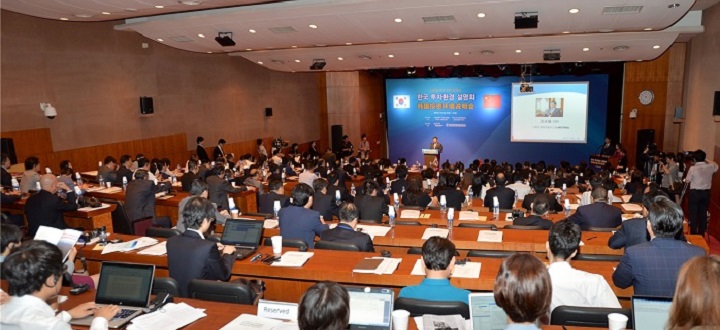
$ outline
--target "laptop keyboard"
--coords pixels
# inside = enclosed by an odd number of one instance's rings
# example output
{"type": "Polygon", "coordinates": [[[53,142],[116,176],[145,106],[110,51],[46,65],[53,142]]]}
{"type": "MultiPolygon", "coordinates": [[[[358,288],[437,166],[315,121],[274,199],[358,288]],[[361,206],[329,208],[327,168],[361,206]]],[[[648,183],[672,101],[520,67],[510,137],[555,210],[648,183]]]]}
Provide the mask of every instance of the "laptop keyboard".
{"type": "Polygon", "coordinates": [[[129,317],[131,315],[137,311],[130,309],[121,309],[115,316],[114,318],[117,319],[121,319],[129,317]]]}

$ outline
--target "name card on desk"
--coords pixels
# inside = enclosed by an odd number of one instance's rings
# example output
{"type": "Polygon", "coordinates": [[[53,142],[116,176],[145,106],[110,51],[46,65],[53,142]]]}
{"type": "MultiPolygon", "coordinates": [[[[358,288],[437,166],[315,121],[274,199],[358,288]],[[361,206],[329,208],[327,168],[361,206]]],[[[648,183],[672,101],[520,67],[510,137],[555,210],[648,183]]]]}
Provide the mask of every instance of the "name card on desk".
{"type": "Polygon", "coordinates": [[[448,229],[440,228],[427,228],[424,232],[422,238],[420,238],[426,240],[430,238],[437,236],[443,238],[447,238],[449,231],[448,229]]]}
{"type": "Polygon", "coordinates": [[[502,242],[503,232],[501,231],[484,230],[480,230],[479,233],[477,241],[482,242],[493,242],[500,243],[502,242]]]}
{"type": "Polygon", "coordinates": [[[279,221],[277,220],[271,219],[268,219],[264,220],[263,228],[267,229],[271,229],[276,228],[279,226],[279,221]]]}
{"type": "Polygon", "coordinates": [[[482,217],[484,218],[480,220],[478,212],[468,211],[460,211],[458,220],[465,221],[475,221],[479,220],[482,221],[486,221],[487,217],[482,217]]]}
{"type": "Polygon", "coordinates": [[[220,330],[250,329],[257,330],[272,330],[275,326],[280,325],[283,321],[269,319],[260,317],[255,315],[247,314],[242,314],[236,318],[222,328],[220,330]]]}
{"type": "Polygon", "coordinates": [[[297,321],[298,309],[298,304],[296,303],[277,302],[268,300],[260,299],[258,305],[258,311],[257,315],[260,317],[274,319],[293,321],[297,321]]]}
{"type": "Polygon", "coordinates": [[[400,214],[400,218],[413,219],[417,219],[420,217],[421,213],[419,210],[402,210],[400,214]]]}

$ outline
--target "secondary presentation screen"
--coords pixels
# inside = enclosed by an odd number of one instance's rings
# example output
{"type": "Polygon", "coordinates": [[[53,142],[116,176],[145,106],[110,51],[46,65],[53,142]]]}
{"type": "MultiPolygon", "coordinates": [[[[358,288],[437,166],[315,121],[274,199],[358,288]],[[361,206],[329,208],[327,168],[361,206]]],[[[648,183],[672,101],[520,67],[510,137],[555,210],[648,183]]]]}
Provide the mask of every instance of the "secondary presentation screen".
{"type": "Polygon", "coordinates": [[[433,137],[437,137],[443,148],[441,162],[448,160],[452,162],[462,161],[466,164],[474,159],[494,158],[500,161],[518,162],[543,160],[555,163],[564,160],[574,163],[585,160],[603,143],[606,131],[608,87],[608,74],[581,75],[533,76],[534,93],[519,95],[518,77],[497,77],[386,79],[386,100],[388,127],[389,156],[393,161],[403,156],[409,163],[422,162],[422,149],[429,148],[433,137]]]}
{"type": "Polygon", "coordinates": [[[547,142],[570,143],[587,143],[588,95],[588,82],[579,82],[577,83],[533,83],[534,91],[531,93],[520,93],[520,83],[512,83],[512,93],[511,142],[547,142]]]}

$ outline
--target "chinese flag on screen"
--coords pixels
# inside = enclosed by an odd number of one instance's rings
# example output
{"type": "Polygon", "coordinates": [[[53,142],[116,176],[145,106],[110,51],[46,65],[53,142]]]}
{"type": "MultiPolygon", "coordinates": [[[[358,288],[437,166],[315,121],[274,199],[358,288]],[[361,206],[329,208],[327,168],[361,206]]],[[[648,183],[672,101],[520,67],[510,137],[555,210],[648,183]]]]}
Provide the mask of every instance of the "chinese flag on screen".
{"type": "Polygon", "coordinates": [[[501,104],[501,96],[497,94],[489,94],[483,96],[483,108],[486,109],[495,109],[500,108],[501,104]]]}

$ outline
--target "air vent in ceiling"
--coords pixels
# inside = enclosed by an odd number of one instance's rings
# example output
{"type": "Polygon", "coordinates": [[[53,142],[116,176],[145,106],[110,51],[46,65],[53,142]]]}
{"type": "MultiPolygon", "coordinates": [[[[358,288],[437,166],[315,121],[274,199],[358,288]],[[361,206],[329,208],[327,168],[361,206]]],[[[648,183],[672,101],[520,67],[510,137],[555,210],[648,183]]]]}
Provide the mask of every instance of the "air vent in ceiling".
{"type": "Polygon", "coordinates": [[[602,14],[606,15],[625,14],[635,14],[640,13],[643,7],[644,6],[613,6],[611,7],[603,7],[602,14]]]}
{"type": "Polygon", "coordinates": [[[278,34],[291,33],[296,32],[298,31],[291,26],[282,26],[280,27],[275,27],[269,28],[270,31],[274,33],[278,34]]]}
{"type": "Polygon", "coordinates": [[[444,23],[455,22],[456,20],[454,16],[452,15],[448,15],[446,16],[436,16],[422,17],[423,21],[427,24],[440,23],[444,23]]]}
{"type": "Polygon", "coordinates": [[[170,37],[171,40],[178,42],[191,42],[195,40],[189,38],[185,36],[173,36],[175,37],[170,37]]]}

